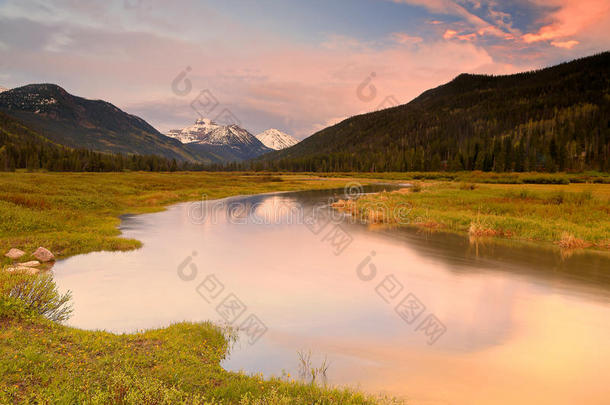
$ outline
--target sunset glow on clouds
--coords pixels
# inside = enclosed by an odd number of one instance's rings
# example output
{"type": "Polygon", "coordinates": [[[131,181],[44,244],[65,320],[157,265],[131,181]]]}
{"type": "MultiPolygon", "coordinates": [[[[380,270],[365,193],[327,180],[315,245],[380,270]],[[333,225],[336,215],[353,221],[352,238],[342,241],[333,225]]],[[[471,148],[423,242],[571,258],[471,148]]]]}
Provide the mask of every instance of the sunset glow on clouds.
{"type": "Polygon", "coordinates": [[[186,125],[199,117],[190,105],[202,89],[209,89],[222,108],[227,108],[253,133],[273,126],[302,138],[324,127],[349,116],[387,106],[385,101],[406,103],[426,89],[443,84],[462,72],[503,74],[541,67],[610,49],[610,0],[535,0],[497,1],[455,0],[371,0],[301,1],[295,0],[250,2],[226,0],[164,2],[160,0],[123,0],[111,2],[59,0],[55,1],[0,0],[0,86],[15,87],[29,83],[50,82],[59,84],[73,94],[110,101],[125,110],[141,116],[162,131],[186,125]],[[183,71],[193,88],[186,96],[173,93],[171,83],[183,71]]]}

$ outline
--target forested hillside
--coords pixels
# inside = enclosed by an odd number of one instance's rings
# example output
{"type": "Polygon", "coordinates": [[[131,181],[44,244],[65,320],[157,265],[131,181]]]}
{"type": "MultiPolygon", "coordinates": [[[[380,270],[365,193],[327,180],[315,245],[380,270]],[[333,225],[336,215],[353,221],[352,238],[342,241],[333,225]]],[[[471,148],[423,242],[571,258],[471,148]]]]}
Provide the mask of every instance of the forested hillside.
{"type": "Polygon", "coordinates": [[[16,119],[0,112],[0,171],[13,171],[17,169],[25,169],[34,170],[43,169],[51,171],[86,171],[101,172],[131,170],[158,171],[190,170],[200,168],[190,163],[153,155],[133,155],[111,154],[96,152],[86,149],[74,149],[57,144],[47,139],[16,119]]]}
{"type": "Polygon", "coordinates": [[[610,52],[600,54],[541,70],[505,76],[494,76],[462,74],[449,83],[424,93],[406,105],[353,117],[317,133],[293,147],[266,155],[253,164],[253,168],[304,171],[421,171],[454,170],[511,171],[555,171],[610,170],[610,52]]]}
{"type": "Polygon", "coordinates": [[[17,119],[39,134],[55,143],[72,148],[82,148],[98,152],[163,156],[168,159],[201,163],[219,162],[219,160],[207,153],[189,150],[180,141],[165,136],[139,117],[126,113],[110,103],[100,100],[90,100],[70,94],[55,84],[31,84],[0,93],[0,111],[17,119]]]}

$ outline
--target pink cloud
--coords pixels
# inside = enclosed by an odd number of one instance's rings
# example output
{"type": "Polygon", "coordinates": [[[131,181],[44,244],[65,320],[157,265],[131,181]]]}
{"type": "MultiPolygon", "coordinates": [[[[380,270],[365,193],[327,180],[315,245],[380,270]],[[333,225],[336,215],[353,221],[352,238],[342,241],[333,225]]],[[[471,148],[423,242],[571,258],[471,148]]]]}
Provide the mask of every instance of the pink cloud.
{"type": "MultiPolygon", "coordinates": [[[[388,96],[393,96],[403,104],[427,89],[449,80],[464,71],[473,72],[494,64],[493,59],[482,49],[470,44],[442,42],[422,43],[416,48],[394,46],[378,49],[366,46],[347,48],[338,45],[331,50],[308,48],[275,49],[267,54],[260,54],[256,61],[252,61],[268,80],[250,83],[242,96],[234,94],[231,98],[243,106],[269,112],[279,112],[296,120],[301,116],[311,117],[317,124],[304,124],[294,129],[297,136],[306,136],[321,128],[320,124],[334,123],[349,116],[374,110],[388,96]],[[358,88],[368,77],[373,77],[366,87],[367,94],[375,94],[370,101],[358,97],[358,88]]],[[[355,46],[354,39],[349,39],[347,43],[355,46]]]]}
{"type": "MultiPolygon", "coordinates": [[[[452,0],[391,0],[394,2],[424,7],[428,10],[435,13],[459,16],[468,24],[477,31],[478,35],[491,35],[504,38],[508,35],[506,31],[514,35],[518,32],[512,28],[511,24],[504,20],[510,20],[510,15],[506,13],[500,12],[493,9],[494,3],[490,4],[490,16],[494,22],[494,24],[489,23],[480,17],[470,12],[463,6],[452,0]]],[[[480,8],[480,3],[476,2],[471,2],[476,8],[480,8]]]]}
{"type": "MultiPolygon", "coordinates": [[[[536,0],[540,5],[554,6],[559,9],[546,18],[551,22],[541,27],[538,31],[524,34],[522,38],[525,43],[532,43],[572,37],[598,24],[606,24],[610,10],[610,2],[606,0],[536,0]]],[[[578,41],[572,40],[567,41],[554,41],[553,46],[570,49],[579,43],[578,41]]]]}
{"type": "Polygon", "coordinates": [[[567,41],[551,41],[551,45],[559,48],[570,49],[579,44],[581,42],[574,40],[571,40],[567,41]]]}
{"type": "Polygon", "coordinates": [[[456,36],[457,35],[457,31],[448,29],[448,31],[447,29],[443,35],[443,38],[446,39],[450,39],[456,36]]]}
{"type": "Polygon", "coordinates": [[[565,60],[567,51],[575,49],[574,57],[583,56],[587,54],[609,49],[610,0],[523,0],[536,6],[542,11],[542,16],[533,24],[536,28],[524,33],[513,26],[513,17],[508,11],[512,8],[496,0],[481,1],[477,0],[388,0],[395,2],[424,8],[433,13],[450,15],[458,18],[446,23],[438,24],[437,35],[448,41],[472,42],[486,49],[496,60],[520,64],[524,68],[534,66],[538,68],[561,59],[565,60]]]}
{"type": "Polygon", "coordinates": [[[458,35],[457,38],[463,41],[473,41],[477,38],[477,34],[473,33],[469,34],[466,34],[458,35]]]}
{"type": "Polygon", "coordinates": [[[461,34],[456,31],[451,29],[447,29],[443,35],[444,40],[457,39],[463,41],[473,41],[477,39],[477,33],[461,34]]]}
{"type": "Polygon", "coordinates": [[[396,42],[402,44],[417,44],[423,42],[423,38],[422,38],[418,36],[412,36],[405,33],[397,32],[391,35],[392,39],[396,42]]]}

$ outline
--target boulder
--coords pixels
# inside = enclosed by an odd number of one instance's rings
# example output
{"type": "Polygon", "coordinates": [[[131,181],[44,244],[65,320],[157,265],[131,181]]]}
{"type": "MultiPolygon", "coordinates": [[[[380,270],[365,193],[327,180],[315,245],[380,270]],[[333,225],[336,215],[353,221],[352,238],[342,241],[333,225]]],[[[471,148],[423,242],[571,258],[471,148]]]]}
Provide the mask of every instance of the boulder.
{"type": "Polygon", "coordinates": [[[24,273],[32,275],[36,274],[41,270],[34,268],[21,266],[18,266],[14,267],[10,267],[5,270],[8,272],[13,273],[17,272],[24,273]]]}
{"type": "Polygon", "coordinates": [[[19,259],[21,257],[26,253],[20,250],[21,249],[12,248],[4,255],[7,257],[8,257],[13,260],[19,259]]]}
{"type": "Polygon", "coordinates": [[[18,266],[27,267],[36,267],[40,265],[41,263],[38,261],[27,261],[29,262],[18,263],[18,266]]]}
{"type": "Polygon", "coordinates": [[[47,262],[55,260],[55,258],[52,252],[51,252],[47,249],[43,247],[39,247],[33,254],[33,256],[41,262],[47,262]]]}

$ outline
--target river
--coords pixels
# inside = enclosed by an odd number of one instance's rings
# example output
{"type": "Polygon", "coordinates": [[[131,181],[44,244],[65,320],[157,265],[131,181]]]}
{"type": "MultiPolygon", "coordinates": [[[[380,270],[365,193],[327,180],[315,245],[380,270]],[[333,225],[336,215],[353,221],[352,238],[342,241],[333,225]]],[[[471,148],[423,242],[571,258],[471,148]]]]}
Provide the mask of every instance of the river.
{"type": "Polygon", "coordinates": [[[120,229],[125,237],[141,240],[143,248],[128,252],[96,252],[60,261],[52,268],[60,290],[73,291],[74,314],[67,324],[81,328],[125,332],[166,326],[174,322],[211,320],[241,328],[241,336],[224,368],[281,377],[283,372],[298,375],[298,352],[311,354],[312,367],[328,361],[327,382],[407,398],[410,404],[609,404],[608,372],[610,360],[610,262],[606,254],[581,252],[561,255],[557,249],[524,244],[478,242],[459,235],[420,232],[403,228],[370,227],[326,209],[330,198],[340,198],[340,190],[260,195],[174,205],[159,213],[123,217],[120,229]]]}

